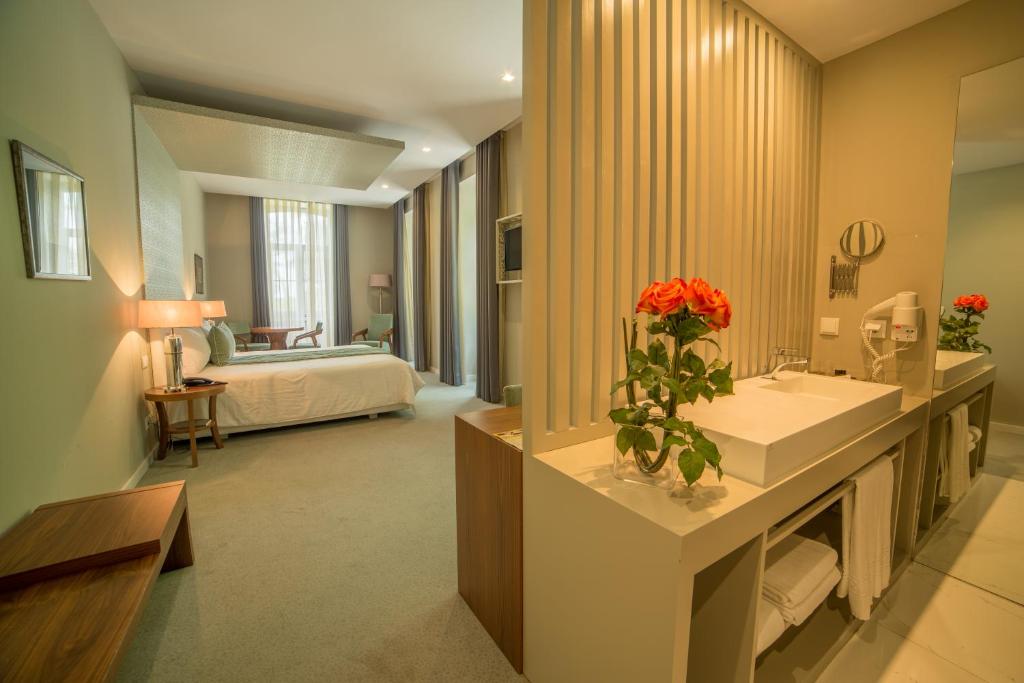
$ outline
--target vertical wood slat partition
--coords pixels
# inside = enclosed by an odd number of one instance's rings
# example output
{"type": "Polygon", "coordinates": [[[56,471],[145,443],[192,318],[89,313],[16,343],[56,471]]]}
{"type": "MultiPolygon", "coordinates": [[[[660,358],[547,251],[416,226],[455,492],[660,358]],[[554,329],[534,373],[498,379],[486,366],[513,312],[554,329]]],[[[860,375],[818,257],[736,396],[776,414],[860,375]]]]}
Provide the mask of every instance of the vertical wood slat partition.
{"type": "Polygon", "coordinates": [[[528,452],[538,452],[603,436],[612,430],[605,414],[625,396],[608,394],[612,382],[625,373],[620,318],[631,316],[639,291],[653,279],[700,276],[728,293],[735,309],[732,324],[721,336],[723,358],[734,363],[734,376],[745,377],[765,370],[772,346],[810,348],[819,136],[820,64],[742,3],[722,0],[524,0],[524,126],[526,238],[525,251],[524,419],[528,452]]]}

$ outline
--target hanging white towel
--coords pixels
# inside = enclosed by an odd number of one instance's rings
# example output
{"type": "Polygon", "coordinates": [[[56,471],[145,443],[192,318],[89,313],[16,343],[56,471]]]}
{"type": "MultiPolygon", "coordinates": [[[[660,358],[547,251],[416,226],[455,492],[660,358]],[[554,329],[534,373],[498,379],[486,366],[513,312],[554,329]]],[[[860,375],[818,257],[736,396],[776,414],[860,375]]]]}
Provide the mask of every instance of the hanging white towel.
{"type": "Polygon", "coordinates": [[[759,605],[757,617],[757,654],[760,654],[780,637],[786,628],[786,623],[778,609],[774,604],[762,597],[759,601],[759,605]]]}
{"type": "Polygon", "coordinates": [[[841,579],[841,571],[834,565],[822,581],[799,603],[790,607],[779,607],[780,614],[787,624],[798,625],[804,622],[818,606],[822,604],[841,579]]]}
{"type": "Polygon", "coordinates": [[[849,595],[851,611],[856,618],[866,620],[870,617],[872,602],[889,583],[891,565],[891,512],[893,489],[893,462],[888,456],[882,456],[849,477],[855,484],[853,494],[843,498],[844,529],[842,575],[837,591],[838,598],[849,595]]]}
{"type": "Polygon", "coordinates": [[[762,589],[763,596],[781,606],[791,606],[802,602],[821,582],[835,566],[838,560],[838,553],[828,545],[792,533],[767,551],[762,589]]]}
{"type": "Polygon", "coordinates": [[[966,405],[961,403],[949,411],[949,426],[947,434],[945,454],[939,454],[945,458],[945,465],[942,469],[939,492],[941,496],[947,497],[951,503],[957,502],[968,490],[970,483],[970,475],[969,454],[972,447],[968,421],[968,409],[966,405]]]}

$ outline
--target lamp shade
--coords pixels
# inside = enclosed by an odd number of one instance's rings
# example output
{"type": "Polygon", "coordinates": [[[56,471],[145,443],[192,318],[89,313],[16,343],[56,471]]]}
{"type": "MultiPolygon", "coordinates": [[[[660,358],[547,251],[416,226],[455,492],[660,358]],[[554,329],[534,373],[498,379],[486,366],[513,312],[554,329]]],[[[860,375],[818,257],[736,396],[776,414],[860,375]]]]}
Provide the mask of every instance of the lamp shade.
{"type": "Polygon", "coordinates": [[[369,275],[369,287],[391,287],[391,275],[386,273],[377,273],[369,275]]]}
{"type": "Polygon", "coordinates": [[[198,301],[141,300],[139,300],[139,316],[138,327],[145,328],[198,327],[202,325],[202,313],[198,301]]]}
{"type": "Polygon", "coordinates": [[[225,303],[221,300],[209,300],[205,301],[199,301],[202,317],[207,318],[223,318],[227,316],[225,303]]]}

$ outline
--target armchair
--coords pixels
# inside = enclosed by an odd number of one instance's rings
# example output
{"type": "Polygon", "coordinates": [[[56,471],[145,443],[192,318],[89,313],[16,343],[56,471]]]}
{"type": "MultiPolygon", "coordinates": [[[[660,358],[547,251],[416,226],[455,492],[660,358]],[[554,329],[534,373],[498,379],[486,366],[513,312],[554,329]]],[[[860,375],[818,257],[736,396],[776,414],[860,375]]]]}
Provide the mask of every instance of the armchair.
{"type": "Polygon", "coordinates": [[[322,321],[318,321],[314,330],[303,333],[295,337],[291,348],[320,348],[317,337],[322,334],[324,330],[324,326],[322,321]],[[311,343],[301,342],[307,338],[311,343]]]}
{"type": "Polygon", "coordinates": [[[226,324],[233,334],[237,345],[242,351],[250,351],[269,350],[272,346],[267,342],[255,342],[249,322],[240,321],[227,321],[226,324]]]}
{"type": "Polygon", "coordinates": [[[363,345],[381,348],[390,351],[393,344],[393,314],[371,314],[369,318],[369,326],[353,334],[352,343],[358,345],[363,345]]]}

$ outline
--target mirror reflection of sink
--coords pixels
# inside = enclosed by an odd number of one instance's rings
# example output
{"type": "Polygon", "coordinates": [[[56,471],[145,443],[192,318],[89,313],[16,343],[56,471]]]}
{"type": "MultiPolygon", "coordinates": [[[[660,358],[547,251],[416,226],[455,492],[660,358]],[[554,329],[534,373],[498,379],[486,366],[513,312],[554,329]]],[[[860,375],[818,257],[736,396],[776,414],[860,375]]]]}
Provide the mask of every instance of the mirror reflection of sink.
{"type": "Polygon", "coordinates": [[[939,349],[936,355],[934,378],[934,389],[945,389],[972,375],[982,368],[985,353],[951,351],[939,349]]]}
{"type": "Polygon", "coordinates": [[[685,405],[680,410],[680,415],[700,426],[718,445],[723,455],[722,466],[727,473],[759,486],[769,486],[804,465],[820,457],[830,450],[898,413],[902,398],[901,387],[788,371],[784,371],[774,380],[758,377],[737,381],[734,386],[734,395],[716,398],[711,404],[685,405]]]}

